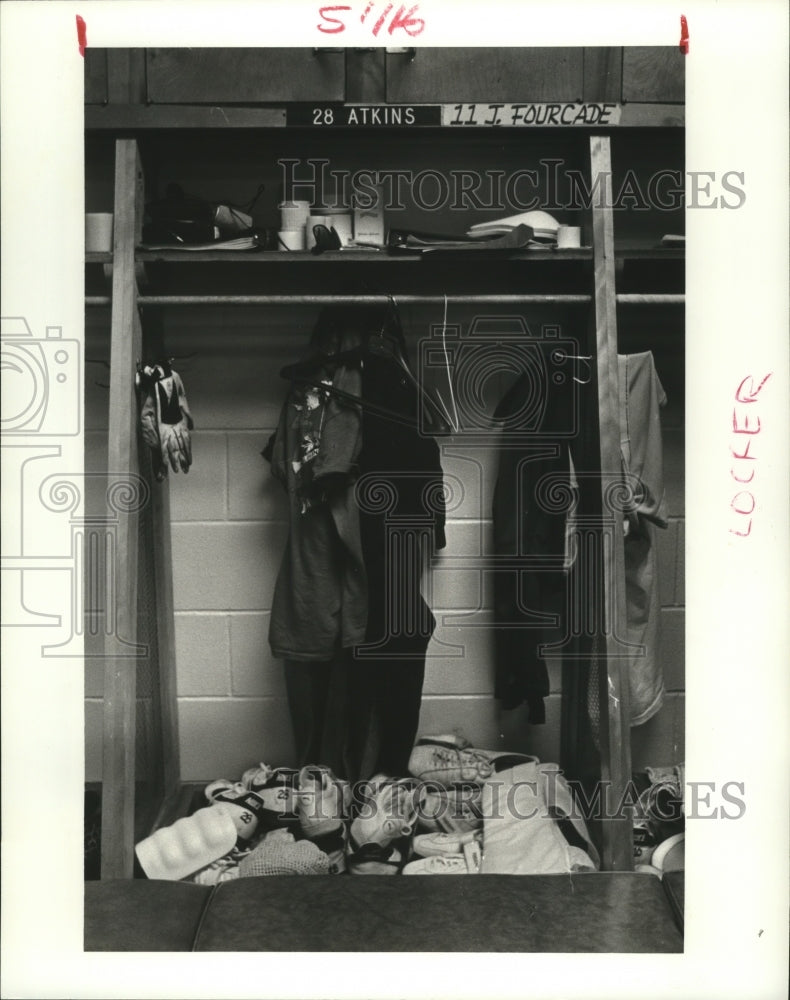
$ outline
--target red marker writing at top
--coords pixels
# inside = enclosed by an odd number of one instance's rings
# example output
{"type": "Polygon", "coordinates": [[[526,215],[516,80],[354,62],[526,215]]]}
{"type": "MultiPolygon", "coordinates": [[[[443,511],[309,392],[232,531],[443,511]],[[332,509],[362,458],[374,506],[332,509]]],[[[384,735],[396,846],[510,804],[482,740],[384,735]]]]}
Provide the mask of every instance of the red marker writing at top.
{"type": "MultiPolygon", "coordinates": [[[[390,36],[400,30],[413,37],[421,33],[425,27],[425,20],[417,15],[420,5],[414,4],[407,9],[403,3],[395,11],[395,3],[389,0],[380,11],[377,7],[378,0],[368,0],[360,16],[360,22],[365,23],[369,15],[375,12],[375,19],[367,22],[374,36],[377,37],[389,18],[391,18],[386,30],[390,36]]],[[[321,22],[316,26],[319,31],[329,34],[341,33],[347,29],[343,13],[352,11],[352,5],[321,6],[318,11],[321,22]]]]}
{"type": "Polygon", "coordinates": [[[689,35],[687,19],[683,14],[680,18],[681,24],[681,37],[679,45],[680,50],[684,55],[688,55],[689,51],[689,35]]]}
{"type": "Polygon", "coordinates": [[[82,16],[76,15],[76,23],[78,39],[78,43],[80,55],[84,57],[87,45],[86,24],[82,16]]]}

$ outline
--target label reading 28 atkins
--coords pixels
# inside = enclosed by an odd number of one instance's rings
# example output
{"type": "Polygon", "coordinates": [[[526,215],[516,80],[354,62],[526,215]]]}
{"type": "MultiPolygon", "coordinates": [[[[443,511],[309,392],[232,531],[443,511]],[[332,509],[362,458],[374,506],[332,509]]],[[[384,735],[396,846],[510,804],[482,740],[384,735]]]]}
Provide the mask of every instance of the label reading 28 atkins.
{"type": "Polygon", "coordinates": [[[302,105],[287,107],[287,126],[308,127],[333,127],[356,128],[438,126],[442,123],[442,106],[412,105],[328,105],[318,106],[302,105]]]}

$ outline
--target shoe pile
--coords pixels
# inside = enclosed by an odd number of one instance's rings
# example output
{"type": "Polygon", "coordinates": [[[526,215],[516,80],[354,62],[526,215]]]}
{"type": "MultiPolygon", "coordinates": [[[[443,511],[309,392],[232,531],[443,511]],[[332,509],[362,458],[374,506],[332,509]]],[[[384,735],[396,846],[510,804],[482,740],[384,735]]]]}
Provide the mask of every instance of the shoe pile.
{"type": "Polygon", "coordinates": [[[582,821],[571,817],[573,797],[555,765],[542,765],[532,756],[476,748],[460,735],[422,736],[411,751],[407,777],[379,774],[353,787],[322,764],[294,768],[272,767],[262,762],[246,770],[239,780],[217,779],[204,788],[209,806],[153,835],[135,848],[148,877],[185,878],[207,885],[237,878],[273,874],[463,874],[594,869],[598,863],[582,821]],[[536,806],[529,812],[519,807],[536,806]]]}

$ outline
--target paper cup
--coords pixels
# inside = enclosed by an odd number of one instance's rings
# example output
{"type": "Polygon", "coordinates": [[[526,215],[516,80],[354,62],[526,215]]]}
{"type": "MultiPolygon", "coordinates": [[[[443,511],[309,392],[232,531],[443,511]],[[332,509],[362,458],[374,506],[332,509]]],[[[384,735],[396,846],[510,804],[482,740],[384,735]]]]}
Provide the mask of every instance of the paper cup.
{"type": "Polygon", "coordinates": [[[303,225],[300,229],[282,230],[278,231],[278,244],[280,250],[298,251],[305,249],[305,229],[303,225]]]}
{"type": "Polygon", "coordinates": [[[112,252],[113,246],[113,213],[86,213],[85,218],[85,252],[112,252]]]}
{"type": "Polygon", "coordinates": [[[290,231],[297,230],[304,226],[310,213],[310,205],[309,201],[283,201],[278,206],[280,211],[281,231],[290,231]]]}
{"type": "Polygon", "coordinates": [[[581,231],[580,227],[560,225],[557,231],[557,248],[580,248],[581,242],[581,231]]]}

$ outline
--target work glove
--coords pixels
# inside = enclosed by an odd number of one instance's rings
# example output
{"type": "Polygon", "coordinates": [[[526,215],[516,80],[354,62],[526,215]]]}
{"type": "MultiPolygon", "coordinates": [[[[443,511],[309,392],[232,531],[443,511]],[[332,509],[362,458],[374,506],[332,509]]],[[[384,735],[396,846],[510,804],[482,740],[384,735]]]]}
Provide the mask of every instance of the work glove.
{"type": "Polygon", "coordinates": [[[195,427],[187,402],[183,383],[178,373],[158,366],[144,368],[141,374],[141,384],[145,390],[140,416],[143,439],[153,453],[154,471],[157,481],[161,481],[166,477],[169,465],[173,471],[187,473],[192,463],[190,431],[195,427]]]}

